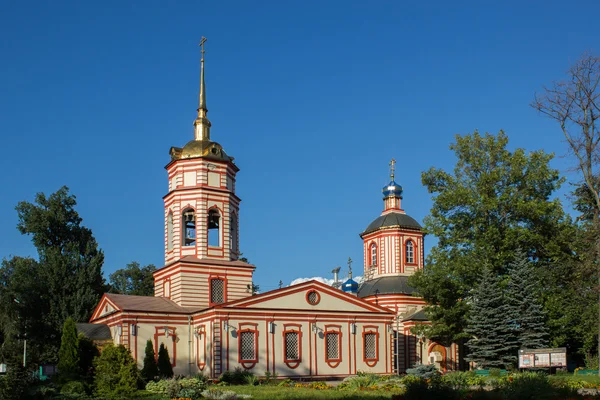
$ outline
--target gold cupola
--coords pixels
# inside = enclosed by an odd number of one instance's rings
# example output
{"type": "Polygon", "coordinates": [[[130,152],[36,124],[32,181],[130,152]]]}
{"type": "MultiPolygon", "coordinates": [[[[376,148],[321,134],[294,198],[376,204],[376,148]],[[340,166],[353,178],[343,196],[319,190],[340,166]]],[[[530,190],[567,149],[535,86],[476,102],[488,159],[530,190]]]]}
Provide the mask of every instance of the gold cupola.
{"type": "Polygon", "coordinates": [[[171,147],[170,152],[172,161],[181,159],[196,158],[207,158],[219,161],[225,161],[232,162],[234,158],[227,155],[220,144],[210,140],[210,133],[211,123],[207,117],[208,110],[206,104],[206,92],[204,74],[204,44],[207,39],[203,37],[200,43],[201,49],[201,61],[200,82],[199,105],[197,111],[197,116],[194,122],[194,139],[187,143],[183,148],[175,147],[171,147]]]}

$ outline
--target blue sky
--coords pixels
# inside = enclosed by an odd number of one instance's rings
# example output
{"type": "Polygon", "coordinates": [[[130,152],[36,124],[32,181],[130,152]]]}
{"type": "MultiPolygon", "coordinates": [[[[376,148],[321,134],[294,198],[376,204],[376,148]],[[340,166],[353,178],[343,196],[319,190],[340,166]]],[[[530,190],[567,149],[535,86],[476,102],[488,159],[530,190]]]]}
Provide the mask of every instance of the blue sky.
{"type": "Polygon", "coordinates": [[[170,146],[182,146],[192,138],[198,91],[199,38],[206,35],[206,67],[207,99],[213,139],[221,143],[240,168],[237,190],[242,200],[240,220],[241,250],[257,267],[254,281],[266,290],[305,276],[330,276],[329,271],[352,257],[360,271],[363,257],[359,233],[382,211],[381,188],[387,181],[389,159],[397,159],[397,180],[404,188],[404,210],[420,222],[431,208],[431,198],[420,182],[420,173],[430,167],[452,168],[455,160],[448,147],[456,133],[507,131],[511,146],[557,153],[554,165],[566,174],[571,162],[558,127],[528,107],[536,90],[560,77],[584,50],[598,51],[597,17],[600,7],[597,1],[414,2],[380,1],[158,2],[9,1],[0,3],[0,113],[1,128],[0,257],[35,254],[29,239],[16,231],[17,216],[14,207],[20,199],[32,201],[36,192],[51,193],[66,184],[76,196],[84,224],[92,229],[106,257],[105,276],[133,260],[163,265],[163,197],[167,189],[166,165],[170,146]]]}

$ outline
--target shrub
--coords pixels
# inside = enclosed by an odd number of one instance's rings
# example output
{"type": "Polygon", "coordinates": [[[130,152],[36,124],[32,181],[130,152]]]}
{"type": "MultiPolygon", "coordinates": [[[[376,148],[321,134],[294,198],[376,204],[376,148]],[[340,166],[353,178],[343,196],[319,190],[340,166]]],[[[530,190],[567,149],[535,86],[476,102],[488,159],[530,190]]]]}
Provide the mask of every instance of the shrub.
{"type": "Polygon", "coordinates": [[[239,398],[246,398],[246,396],[236,394],[236,392],[227,390],[225,391],[217,389],[209,389],[202,392],[202,395],[204,398],[218,400],[236,400],[239,398]]]}
{"type": "Polygon", "coordinates": [[[254,374],[247,370],[237,367],[232,371],[224,371],[219,378],[220,381],[229,384],[238,385],[242,385],[246,383],[249,376],[253,376],[254,374]]]}
{"type": "Polygon", "coordinates": [[[111,399],[129,397],[135,392],[137,388],[138,372],[136,364],[131,355],[128,349],[121,345],[117,346],[110,344],[103,349],[101,356],[96,358],[94,363],[96,370],[95,378],[94,382],[97,394],[102,397],[111,399]]]}
{"type": "Polygon", "coordinates": [[[75,323],[72,318],[67,318],[63,326],[61,341],[61,344],[58,356],[59,357],[58,368],[61,378],[67,380],[76,378],[80,373],[79,340],[75,323]]]}
{"type": "Polygon", "coordinates": [[[141,375],[143,379],[147,382],[155,379],[159,374],[158,366],[156,360],[156,356],[154,351],[154,347],[151,340],[148,340],[146,344],[145,350],[145,354],[143,362],[143,367],[141,371],[141,375]]]}
{"type": "Polygon", "coordinates": [[[449,386],[456,390],[463,390],[468,389],[474,386],[477,386],[481,388],[486,384],[485,378],[477,375],[474,371],[463,372],[457,371],[459,372],[452,372],[442,376],[442,381],[449,386]]]}
{"type": "Polygon", "coordinates": [[[158,369],[159,375],[163,378],[169,378],[173,377],[173,372],[172,365],[170,360],[168,351],[165,346],[161,343],[158,354],[158,369]]]}
{"type": "Polygon", "coordinates": [[[0,378],[0,399],[7,400],[17,400],[26,399],[27,397],[25,393],[28,386],[32,383],[31,374],[19,364],[10,362],[7,367],[7,374],[0,378]]]}
{"type": "Polygon", "coordinates": [[[71,398],[80,398],[84,396],[87,397],[88,389],[84,383],[80,381],[70,381],[63,385],[60,391],[61,395],[71,398]]]}
{"type": "Polygon", "coordinates": [[[79,370],[90,384],[92,380],[94,375],[94,370],[93,363],[94,359],[100,355],[98,349],[94,344],[93,341],[87,338],[83,334],[79,334],[78,338],[79,342],[79,370]]]}
{"type": "Polygon", "coordinates": [[[556,397],[556,391],[549,382],[547,375],[541,373],[527,372],[509,375],[501,379],[500,389],[503,399],[509,400],[534,399],[538,400],[551,399],[556,397]]]}
{"type": "Polygon", "coordinates": [[[426,365],[418,364],[411,368],[406,370],[407,375],[419,377],[425,379],[431,379],[440,375],[439,371],[437,369],[434,365],[426,365]]]}

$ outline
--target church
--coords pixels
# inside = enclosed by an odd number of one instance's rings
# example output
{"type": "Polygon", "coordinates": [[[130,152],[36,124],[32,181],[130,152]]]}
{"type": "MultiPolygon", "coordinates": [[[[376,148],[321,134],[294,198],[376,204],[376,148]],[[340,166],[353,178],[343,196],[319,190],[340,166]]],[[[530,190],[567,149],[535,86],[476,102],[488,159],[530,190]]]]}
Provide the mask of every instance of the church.
{"type": "Polygon", "coordinates": [[[110,333],[108,340],[127,347],[141,369],[147,340],[152,341],[156,355],[161,344],[167,348],[175,374],[190,375],[201,373],[216,379],[225,371],[242,368],[261,376],[267,373],[284,378],[341,378],[361,371],[382,374],[402,373],[416,363],[434,364],[442,371],[455,369],[459,357],[456,345],[445,347],[413,333],[411,327],[429,323],[422,309],[425,303],[407,283],[408,277],[424,265],[424,234],[419,223],[402,209],[403,188],[395,181],[393,159],[391,163],[390,182],[383,189],[384,211],[360,233],[364,249],[364,278],[360,285],[351,278],[339,283],[335,269],[335,283],[331,286],[314,280],[258,294],[252,292],[254,265],[240,260],[239,213],[241,200],[236,194],[236,176],[240,169],[220,144],[211,139],[204,76],[204,37],[202,47],[199,101],[193,139],[183,146],[170,148],[170,161],[166,166],[169,192],[164,196],[164,232],[165,264],[154,273],[154,296],[133,296],[105,293],[93,313],[90,322],[110,333]]]}

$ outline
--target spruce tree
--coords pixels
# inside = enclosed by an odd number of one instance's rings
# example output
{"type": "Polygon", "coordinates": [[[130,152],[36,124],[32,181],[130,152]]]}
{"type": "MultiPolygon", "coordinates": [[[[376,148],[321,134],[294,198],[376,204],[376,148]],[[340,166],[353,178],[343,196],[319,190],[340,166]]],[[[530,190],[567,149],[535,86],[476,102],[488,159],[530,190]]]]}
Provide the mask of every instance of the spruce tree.
{"type": "Polygon", "coordinates": [[[154,380],[158,375],[159,377],[159,372],[153,345],[151,340],[148,340],[146,345],[145,352],[141,374],[144,380],[149,381],[154,380]]]}
{"type": "Polygon", "coordinates": [[[518,347],[514,325],[511,320],[510,307],[503,295],[498,276],[486,267],[479,283],[473,292],[471,299],[471,311],[467,321],[467,327],[466,332],[472,337],[467,343],[467,361],[476,363],[478,368],[506,368],[516,363],[518,347]]]}
{"type": "Polygon", "coordinates": [[[59,356],[58,369],[61,376],[62,377],[67,380],[76,378],[80,373],[79,362],[80,364],[79,349],[79,340],[75,323],[72,318],[67,318],[64,324],[62,333],[60,350],[59,351],[59,356]]]}
{"type": "Polygon", "coordinates": [[[521,348],[533,349],[547,347],[549,334],[548,329],[545,323],[546,319],[546,314],[543,309],[540,300],[539,280],[538,280],[532,265],[528,262],[526,254],[520,249],[516,251],[514,259],[509,267],[509,286],[507,291],[507,295],[511,309],[511,314],[517,333],[518,342],[521,348]]]}
{"type": "Polygon", "coordinates": [[[161,343],[158,354],[158,367],[159,375],[164,378],[171,378],[173,375],[173,371],[172,366],[170,360],[168,351],[165,346],[161,343]]]}

